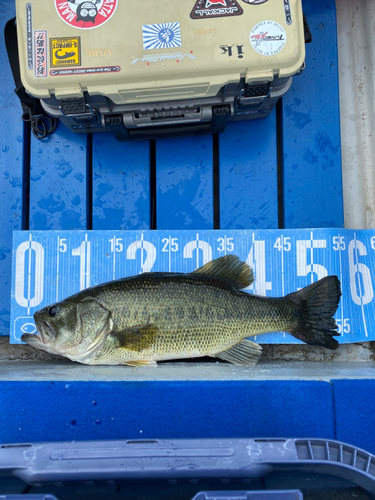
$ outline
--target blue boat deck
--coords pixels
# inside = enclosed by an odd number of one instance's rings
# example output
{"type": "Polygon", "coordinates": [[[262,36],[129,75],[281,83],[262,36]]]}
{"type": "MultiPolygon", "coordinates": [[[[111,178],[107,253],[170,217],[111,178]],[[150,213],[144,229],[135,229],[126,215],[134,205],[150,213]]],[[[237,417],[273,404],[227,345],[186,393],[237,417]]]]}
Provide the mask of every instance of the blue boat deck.
{"type": "MultiPolygon", "coordinates": [[[[108,229],[258,229],[344,227],[342,190],[336,18],[335,0],[304,0],[304,9],[314,41],[306,47],[306,70],[294,79],[292,87],[267,118],[248,122],[229,123],[223,134],[125,143],[118,143],[111,134],[74,135],[60,124],[54,134],[41,141],[34,138],[28,125],[21,121],[21,107],[16,97],[3,42],[0,46],[3,69],[0,84],[0,104],[2,111],[0,126],[0,335],[9,336],[11,284],[11,246],[13,230],[108,229]]],[[[361,401],[374,387],[374,381],[340,381],[336,385],[325,381],[261,381],[243,380],[223,381],[125,382],[97,380],[71,382],[13,380],[0,382],[0,442],[62,439],[257,436],[323,437],[340,439],[375,452],[374,441],[352,432],[350,423],[358,424],[355,401],[361,401]]],[[[374,403],[369,401],[361,416],[361,429],[372,429],[374,403]]],[[[5,0],[0,11],[1,25],[14,15],[14,1],[5,0]]]]}

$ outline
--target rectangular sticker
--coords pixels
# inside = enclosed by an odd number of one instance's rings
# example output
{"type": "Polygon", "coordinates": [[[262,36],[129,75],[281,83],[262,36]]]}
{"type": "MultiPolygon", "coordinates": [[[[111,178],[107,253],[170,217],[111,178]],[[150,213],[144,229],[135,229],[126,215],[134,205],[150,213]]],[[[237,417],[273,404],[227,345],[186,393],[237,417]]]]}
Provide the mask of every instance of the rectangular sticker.
{"type": "Polygon", "coordinates": [[[177,21],[172,23],[168,23],[144,25],[142,26],[143,42],[143,47],[145,50],[152,49],[161,49],[166,48],[181,47],[181,42],[180,25],[177,21]]]}
{"type": "Polygon", "coordinates": [[[65,37],[61,38],[50,38],[51,64],[51,68],[62,67],[80,66],[81,62],[80,49],[80,37],[65,37]]]}
{"type": "Polygon", "coordinates": [[[73,75],[92,74],[109,73],[122,71],[120,66],[107,66],[105,67],[96,67],[86,68],[64,69],[53,69],[49,72],[51,76],[68,76],[73,75]]]}
{"type": "Polygon", "coordinates": [[[290,4],[289,0],[283,0],[284,4],[284,9],[286,21],[287,24],[290,25],[292,24],[292,18],[290,4]]]}
{"type": "Polygon", "coordinates": [[[34,32],[34,41],[35,63],[35,77],[47,77],[47,30],[38,30],[34,32]]]}
{"type": "Polygon", "coordinates": [[[30,71],[33,67],[33,49],[32,26],[32,8],[31,3],[27,3],[26,6],[26,28],[27,32],[26,35],[27,41],[26,39],[27,47],[27,66],[30,71]]]}
{"type": "MultiPolygon", "coordinates": [[[[341,283],[342,295],[335,317],[340,335],[337,339],[341,343],[357,342],[375,340],[374,292],[375,280],[375,230],[336,229],[261,230],[151,231],[13,231],[13,242],[11,316],[11,343],[20,343],[21,334],[36,332],[33,314],[41,308],[60,301],[86,288],[109,281],[146,272],[178,272],[189,273],[208,262],[226,254],[235,254],[253,269],[256,281],[244,291],[255,294],[272,297],[280,297],[296,291],[328,275],[337,275],[341,283]]],[[[255,340],[262,343],[300,343],[286,332],[259,335],[255,340]]]]}

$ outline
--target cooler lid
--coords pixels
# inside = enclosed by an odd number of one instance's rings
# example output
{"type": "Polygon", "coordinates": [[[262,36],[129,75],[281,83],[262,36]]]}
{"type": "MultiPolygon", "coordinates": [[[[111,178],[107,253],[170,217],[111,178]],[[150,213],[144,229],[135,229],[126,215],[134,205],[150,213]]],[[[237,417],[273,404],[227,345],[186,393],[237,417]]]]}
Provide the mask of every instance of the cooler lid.
{"type": "Polygon", "coordinates": [[[40,98],[47,98],[54,94],[59,98],[81,96],[85,90],[92,95],[105,95],[117,103],[143,102],[212,96],[225,84],[237,83],[242,76],[248,82],[271,81],[274,76],[287,77],[299,71],[303,64],[305,55],[303,20],[301,0],[174,0],[165,3],[148,0],[134,3],[117,0],[37,0],[31,1],[17,0],[17,26],[22,82],[29,93],[40,98]]]}

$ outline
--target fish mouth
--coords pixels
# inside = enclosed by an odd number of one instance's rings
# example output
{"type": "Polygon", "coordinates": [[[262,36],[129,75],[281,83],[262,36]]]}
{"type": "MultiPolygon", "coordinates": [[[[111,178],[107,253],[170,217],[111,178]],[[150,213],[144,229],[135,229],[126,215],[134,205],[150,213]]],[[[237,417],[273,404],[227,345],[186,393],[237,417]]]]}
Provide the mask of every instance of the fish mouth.
{"type": "Polygon", "coordinates": [[[21,337],[21,341],[35,347],[39,347],[41,345],[39,344],[44,344],[44,343],[40,335],[36,334],[23,334],[21,337]]]}
{"type": "Polygon", "coordinates": [[[23,334],[21,337],[21,341],[33,346],[41,348],[41,344],[50,344],[54,339],[56,335],[54,330],[52,326],[48,322],[44,321],[39,318],[35,316],[34,319],[37,327],[38,333],[36,334],[23,334]]]}

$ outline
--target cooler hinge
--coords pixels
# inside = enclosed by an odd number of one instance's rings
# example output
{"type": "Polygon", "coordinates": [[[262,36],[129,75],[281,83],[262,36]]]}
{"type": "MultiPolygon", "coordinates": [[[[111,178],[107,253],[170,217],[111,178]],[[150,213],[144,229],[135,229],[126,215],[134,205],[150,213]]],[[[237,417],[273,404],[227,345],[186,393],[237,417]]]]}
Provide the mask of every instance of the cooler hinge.
{"type": "Polygon", "coordinates": [[[211,131],[214,133],[219,133],[223,132],[225,128],[229,118],[231,114],[231,108],[229,104],[225,105],[217,105],[212,107],[212,114],[211,131]]]}
{"type": "Polygon", "coordinates": [[[125,127],[123,121],[123,114],[114,114],[110,115],[104,115],[104,122],[105,126],[109,131],[113,133],[116,138],[119,142],[124,142],[129,140],[129,132],[125,127]]]}

